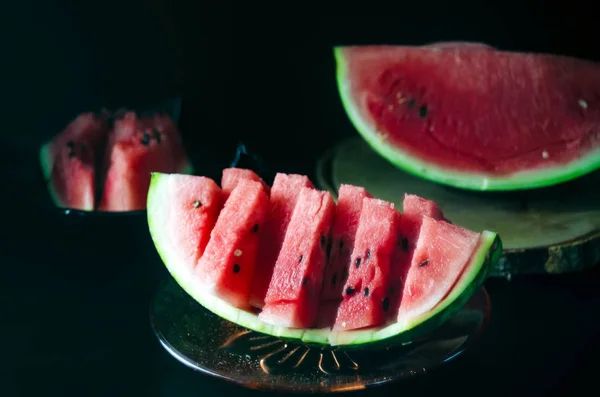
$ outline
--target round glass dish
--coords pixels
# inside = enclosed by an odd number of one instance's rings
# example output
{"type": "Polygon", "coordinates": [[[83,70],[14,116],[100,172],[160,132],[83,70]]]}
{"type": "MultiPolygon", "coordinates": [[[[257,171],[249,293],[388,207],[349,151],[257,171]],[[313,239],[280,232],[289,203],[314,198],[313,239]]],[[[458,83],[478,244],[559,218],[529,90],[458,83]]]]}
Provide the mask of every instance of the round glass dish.
{"type": "Polygon", "coordinates": [[[399,347],[376,350],[346,351],[310,346],[300,343],[293,343],[246,329],[221,318],[205,309],[185,293],[173,280],[169,280],[161,284],[150,307],[150,318],[153,329],[162,346],[176,359],[187,366],[203,373],[250,388],[286,392],[332,392],[357,390],[423,374],[429,370],[458,356],[481,334],[488,322],[491,314],[491,306],[488,294],[484,288],[479,289],[470,300],[455,316],[434,332],[418,340],[399,347]]]}

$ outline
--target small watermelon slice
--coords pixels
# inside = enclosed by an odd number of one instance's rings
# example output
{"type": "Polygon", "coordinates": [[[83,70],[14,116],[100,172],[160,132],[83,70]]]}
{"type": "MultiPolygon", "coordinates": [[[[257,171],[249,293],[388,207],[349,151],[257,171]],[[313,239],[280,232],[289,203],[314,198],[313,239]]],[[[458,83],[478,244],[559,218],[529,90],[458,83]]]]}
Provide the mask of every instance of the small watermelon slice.
{"type": "Polygon", "coordinates": [[[398,322],[402,323],[405,319],[413,319],[430,310],[443,299],[463,272],[466,265],[480,240],[480,234],[459,227],[454,225],[425,216],[423,219],[419,236],[410,267],[406,275],[398,312],[398,322]]]}
{"type": "Polygon", "coordinates": [[[307,187],[303,187],[301,191],[286,232],[284,241],[276,262],[265,299],[265,304],[259,317],[262,321],[272,324],[292,328],[308,328],[316,326],[321,291],[323,271],[327,260],[327,242],[335,210],[335,204],[330,193],[307,187]]]}
{"type": "Polygon", "coordinates": [[[254,172],[252,170],[240,168],[227,168],[222,171],[221,188],[225,199],[229,196],[240,180],[247,179],[255,181],[261,183],[267,194],[271,193],[270,192],[270,187],[254,172]]]}
{"type": "MultiPolygon", "coordinates": [[[[489,231],[477,233],[460,228],[445,221],[424,217],[413,258],[406,267],[407,273],[403,280],[412,293],[396,308],[397,316],[393,317],[356,309],[355,313],[380,324],[349,330],[334,330],[330,327],[314,328],[316,309],[308,291],[302,289],[302,279],[307,278],[306,285],[319,285],[318,276],[322,274],[327,248],[327,239],[316,238],[319,222],[312,222],[307,213],[322,211],[304,204],[308,200],[300,199],[293,212],[272,280],[266,304],[261,311],[250,307],[240,308],[231,303],[231,288],[221,293],[215,290],[216,285],[235,286],[236,295],[251,281],[240,282],[238,273],[218,270],[232,267],[234,263],[221,258],[231,256],[232,247],[231,240],[225,239],[223,244],[214,243],[214,253],[221,251],[224,255],[213,254],[209,261],[208,246],[200,261],[206,261],[202,267],[191,268],[179,251],[189,246],[181,243],[187,239],[190,228],[167,229],[162,226],[167,207],[175,205],[169,201],[173,194],[163,192],[174,187],[162,182],[166,175],[157,174],[153,176],[148,196],[148,222],[153,241],[166,267],[184,290],[204,307],[223,318],[255,331],[289,340],[332,346],[345,349],[363,349],[389,347],[419,338],[444,323],[464,305],[487,277],[489,269],[499,258],[502,251],[501,241],[497,234],[489,231]],[[319,255],[294,258],[301,247],[314,249],[319,255]],[[431,261],[432,267],[428,269],[429,263],[421,266],[416,261],[425,256],[431,261]],[[206,278],[218,279],[218,283],[202,282],[206,278]]],[[[365,264],[370,260],[376,264],[370,268],[382,269],[381,260],[395,256],[402,248],[393,238],[394,233],[398,234],[400,213],[390,207],[379,216],[369,216],[364,203],[360,219],[367,219],[374,231],[387,228],[382,234],[357,231],[353,254],[362,255],[359,267],[364,273],[364,280],[376,281],[369,289],[369,297],[373,296],[371,289],[384,292],[383,285],[390,285],[390,278],[396,277],[392,271],[388,271],[388,277],[380,277],[384,272],[370,272],[365,264]],[[358,243],[370,238],[373,246],[358,243]],[[377,251],[374,247],[386,247],[377,251]]],[[[243,211],[230,211],[228,227],[230,235],[241,235],[232,230],[242,224],[248,226],[248,218],[256,212],[251,204],[243,211]]],[[[261,191],[267,203],[265,191],[259,182],[244,180],[239,183],[253,184],[255,192],[261,191]]],[[[183,212],[170,222],[184,225],[189,221],[183,212]]],[[[238,185],[230,196],[229,203],[243,189],[238,185]]],[[[333,222],[335,209],[331,208],[330,222],[333,222]]],[[[183,188],[179,194],[190,197],[183,188]]],[[[254,195],[243,193],[246,200],[254,195]]],[[[218,218],[223,216],[227,203],[218,218]]],[[[216,236],[216,225],[211,236],[216,236]]],[[[373,197],[362,200],[379,200],[373,197]]],[[[260,241],[265,237],[259,232],[260,241]]]]}
{"type": "Polygon", "coordinates": [[[322,293],[322,300],[338,300],[342,298],[342,290],[347,278],[348,265],[353,248],[356,232],[358,228],[364,197],[373,197],[365,188],[346,184],[342,184],[339,189],[337,204],[330,240],[331,244],[331,248],[329,260],[325,272],[322,293]]]}
{"type": "Polygon", "coordinates": [[[153,126],[153,120],[140,118],[133,112],[126,112],[120,119],[115,120],[114,128],[109,135],[104,167],[105,175],[103,193],[97,209],[103,211],[132,211],[145,209],[151,173],[156,171],[186,173],[187,166],[177,170],[173,156],[174,144],[171,136],[161,134],[153,126]]]}
{"type": "Polygon", "coordinates": [[[40,153],[42,172],[47,184],[54,203],[59,207],[90,211],[95,208],[97,191],[101,182],[97,176],[96,168],[102,156],[102,148],[108,132],[107,117],[103,114],[99,115],[90,112],[81,114],[67,125],[65,129],[53,139],[42,146],[40,153]]]}
{"type": "Polygon", "coordinates": [[[60,207],[77,209],[86,211],[90,211],[94,209],[96,183],[94,161],[94,154],[89,150],[82,150],[81,146],[77,146],[73,144],[67,151],[63,149],[59,151],[58,155],[54,157],[52,162],[53,166],[50,175],[49,183],[51,187],[51,192],[54,202],[60,207]]]}
{"type": "Polygon", "coordinates": [[[161,186],[157,190],[162,195],[153,195],[148,197],[148,206],[160,205],[167,201],[170,205],[154,217],[148,219],[149,222],[153,222],[164,230],[168,239],[162,243],[169,247],[177,247],[174,251],[179,255],[178,260],[182,265],[193,269],[204,252],[212,231],[222,207],[222,198],[219,186],[211,178],[177,174],[168,174],[152,173],[152,182],[157,186],[161,186]]]}
{"type": "Polygon", "coordinates": [[[259,231],[268,208],[268,198],[261,184],[251,180],[240,180],[226,202],[218,217],[205,250],[196,267],[196,273],[206,291],[221,297],[225,301],[237,308],[245,308],[249,307],[248,303],[251,283],[254,275],[259,238],[259,231]]]}
{"type": "Polygon", "coordinates": [[[400,231],[403,237],[410,241],[416,242],[418,238],[424,215],[425,216],[438,220],[445,220],[443,212],[437,204],[431,200],[428,200],[413,194],[405,194],[403,202],[403,211],[400,223],[400,231]]]}
{"type": "Polygon", "coordinates": [[[390,280],[392,262],[398,238],[398,224],[400,215],[392,203],[383,200],[372,198],[364,198],[362,210],[349,266],[349,275],[343,291],[344,296],[338,310],[333,330],[350,330],[382,325],[392,307],[388,288],[390,280]]]}
{"type": "Polygon", "coordinates": [[[257,262],[256,276],[253,281],[250,297],[250,303],[255,307],[260,308],[264,307],[264,301],[271,279],[276,261],[283,242],[288,225],[297,202],[300,191],[306,187],[314,188],[314,186],[307,176],[292,174],[276,173],[270,194],[269,211],[262,231],[257,262]]]}
{"type": "Polygon", "coordinates": [[[598,146],[600,126],[600,63],[560,55],[506,51],[475,43],[436,43],[424,46],[401,46],[383,45],[338,47],[333,50],[337,66],[337,83],[342,103],[351,122],[369,145],[392,164],[417,176],[454,187],[477,190],[517,190],[549,186],[576,178],[600,168],[600,150],[598,146]]]}

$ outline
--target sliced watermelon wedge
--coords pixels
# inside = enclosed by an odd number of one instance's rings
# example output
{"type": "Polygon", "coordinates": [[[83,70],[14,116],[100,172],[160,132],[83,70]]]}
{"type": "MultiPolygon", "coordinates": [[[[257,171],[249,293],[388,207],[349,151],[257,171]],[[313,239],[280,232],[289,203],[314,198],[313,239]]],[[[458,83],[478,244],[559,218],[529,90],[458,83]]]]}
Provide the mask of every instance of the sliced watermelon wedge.
{"type": "MultiPolygon", "coordinates": [[[[490,230],[480,233],[466,232],[467,239],[463,238],[464,229],[441,220],[425,221],[424,232],[415,245],[415,258],[419,255],[426,255],[440,263],[436,267],[432,266],[425,277],[419,277],[419,272],[412,275],[409,270],[406,282],[418,287],[420,280],[433,280],[441,284],[443,288],[420,288],[421,296],[414,295],[406,302],[400,319],[367,328],[338,331],[334,331],[330,328],[302,328],[285,326],[273,316],[269,318],[270,323],[262,320],[259,309],[237,307],[213,289],[208,288],[202,281],[201,267],[183,259],[180,251],[190,248],[186,243],[190,236],[185,233],[190,227],[181,227],[182,233],[177,233],[173,227],[164,228],[165,213],[174,213],[168,209],[173,206],[181,206],[181,201],[171,201],[174,175],[153,172],[148,196],[147,209],[149,229],[156,248],[170,274],[188,294],[206,309],[229,321],[252,330],[286,339],[321,345],[336,346],[340,348],[378,348],[407,342],[436,328],[455,314],[471,297],[487,277],[490,268],[500,257],[502,244],[498,235],[490,230]],[[456,249],[458,244],[465,248],[458,257],[450,247],[456,249]],[[432,237],[446,239],[444,244],[437,246],[432,237]],[[447,277],[443,277],[439,272],[447,272],[447,277]],[[468,239],[470,246],[464,244],[468,239]]],[[[278,289],[289,279],[289,288],[306,288],[305,278],[310,277],[318,280],[320,275],[307,274],[309,267],[298,267],[299,276],[295,274],[292,262],[281,263],[289,277],[278,278],[278,289]]],[[[295,216],[294,227],[319,242],[313,246],[322,250],[327,244],[327,237],[313,230],[309,223],[303,224],[301,216],[295,216]]],[[[270,295],[268,305],[279,302],[284,305],[296,298],[287,293],[270,295]]],[[[286,244],[288,252],[294,251],[290,258],[300,261],[291,230],[286,244]]],[[[171,225],[187,223],[185,216],[178,219],[170,218],[171,225]]],[[[210,270],[210,258],[200,258],[199,264],[210,270]]],[[[177,193],[184,197],[191,197],[180,186],[177,193]]],[[[314,322],[315,309],[304,306],[302,310],[313,310],[310,323],[314,322]]],[[[323,272],[322,259],[319,265],[310,268],[323,272]]],[[[258,228],[253,228],[259,239],[263,237],[258,228]]],[[[246,222],[247,214],[241,214],[240,222],[246,222]]],[[[234,212],[230,213],[228,222],[234,222],[234,212]]],[[[360,266],[370,266],[368,260],[360,266]]],[[[309,211],[300,208],[297,213],[309,211]]],[[[227,277],[225,272],[220,277],[227,277]]],[[[372,251],[375,256],[378,251],[372,251]]],[[[296,304],[302,304],[298,299],[296,304]]]]}
{"type": "Polygon", "coordinates": [[[349,119],[357,131],[375,151],[397,167],[417,176],[439,183],[465,189],[480,190],[517,190],[549,186],[576,178],[600,168],[600,63],[559,55],[505,51],[476,43],[437,43],[426,46],[400,46],[384,45],[335,47],[334,54],[337,66],[337,83],[341,101],[349,119]]]}

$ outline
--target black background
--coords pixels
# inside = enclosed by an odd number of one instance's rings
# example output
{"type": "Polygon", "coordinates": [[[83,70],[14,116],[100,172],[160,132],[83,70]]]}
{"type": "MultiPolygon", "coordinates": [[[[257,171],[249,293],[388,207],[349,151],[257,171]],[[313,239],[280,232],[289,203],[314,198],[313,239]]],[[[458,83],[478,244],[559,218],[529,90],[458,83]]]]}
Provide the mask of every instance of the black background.
{"type": "MultiPolygon", "coordinates": [[[[446,40],[482,41],[504,49],[552,52],[594,59],[599,57],[592,1],[512,2],[508,1],[396,2],[393,7],[350,3],[338,7],[242,4],[155,0],[140,0],[92,2],[25,0],[1,2],[3,126],[0,130],[0,152],[7,183],[1,188],[6,210],[0,234],[0,301],[4,312],[0,321],[0,396],[38,395],[165,395],[184,396],[247,392],[187,370],[164,353],[150,332],[145,309],[156,282],[165,275],[149,241],[143,220],[69,220],[50,212],[42,203],[46,192],[32,185],[37,167],[37,149],[80,111],[101,106],[143,106],[177,94],[183,97],[182,129],[188,146],[206,170],[219,169],[230,160],[239,139],[252,143],[274,170],[311,174],[316,157],[342,137],[355,134],[339,102],[334,80],[333,45],[382,43],[417,44],[446,40]]],[[[387,393],[522,395],[577,395],[594,383],[592,362],[598,355],[598,270],[579,275],[487,281],[494,306],[494,320],[481,343],[459,360],[421,379],[377,390],[378,396],[387,393]]]]}

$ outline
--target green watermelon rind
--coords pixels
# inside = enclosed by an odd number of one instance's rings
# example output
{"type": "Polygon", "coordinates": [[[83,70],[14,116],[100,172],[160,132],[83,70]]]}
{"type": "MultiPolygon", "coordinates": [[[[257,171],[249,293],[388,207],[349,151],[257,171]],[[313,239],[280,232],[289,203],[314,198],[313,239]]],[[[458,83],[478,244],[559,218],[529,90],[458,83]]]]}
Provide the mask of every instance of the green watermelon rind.
{"type": "Polygon", "coordinates": [[[487,191],[521,190],[545,187],[568,181],[589,173],[600,168],[600,149],[591,150],[583,156],[568,163],[542,168],[523,171],[503,176],[494,176],[479,172],[451,170],[442,164],[436,164],[420,158],[397,146],[391,145],[386,139],[384,134],[379,134],[376,125],[365,116],[361,115],[361,105],[355,101],[352,91],[351,82],[348,76],[348,70],[343,46],[334,47],[334,56],[336,63],[336,78],[339,96],[348,118],[358,132],[372,149],[385,159],[398,168],[408,173],[430,181],[467,190],[487,191]]]}
{"type": "Polygon", "coordinates": [[[335,346],[340,349],[349,348],[368,348],[394,345],[411,341],[416,337],[436,328],[461,309],[485,280],[492,265],[499,260],[502,246],[499,236],[495,233],[486,231],[482,233],[478,247],[471,257],[462,274],[452,290],[441,302],[428,312],[410,322],[392,324],[387,326],[370,329],[338,332],[327,329],[295,329],[268,324],[260,320],[257,314],[234,307],[215,296],[204,292],[200,283],[196,282],[193,267],[185,264],[178,257],[177,248],[170,244],[171,239],[163,225],[166,220],[161,217],[168,212],[162,209],[168,208],[167,187],[163,188],[163,183],[169,179],[167,174],[153,173],[148,195],[147,208],[147,215],[149,230],[156,249],[169,273],[184,291],[203,307],[220,317],[238,325],[257,332],[297,342],[301,341],[307,344],[335,346]]]}
{"type": "Polygon", "coordinates": [[[39,152],[40,162],[42,170],[42,175],[45,183],[49,192],[50,197],[54,205],[58,207],[63,207],[64,205],[57,194],[55,190],[50,182],[52,170],[53,163],[51,155],[51,147],[52,143],[48,142],[41,147],[39,152]]]}

